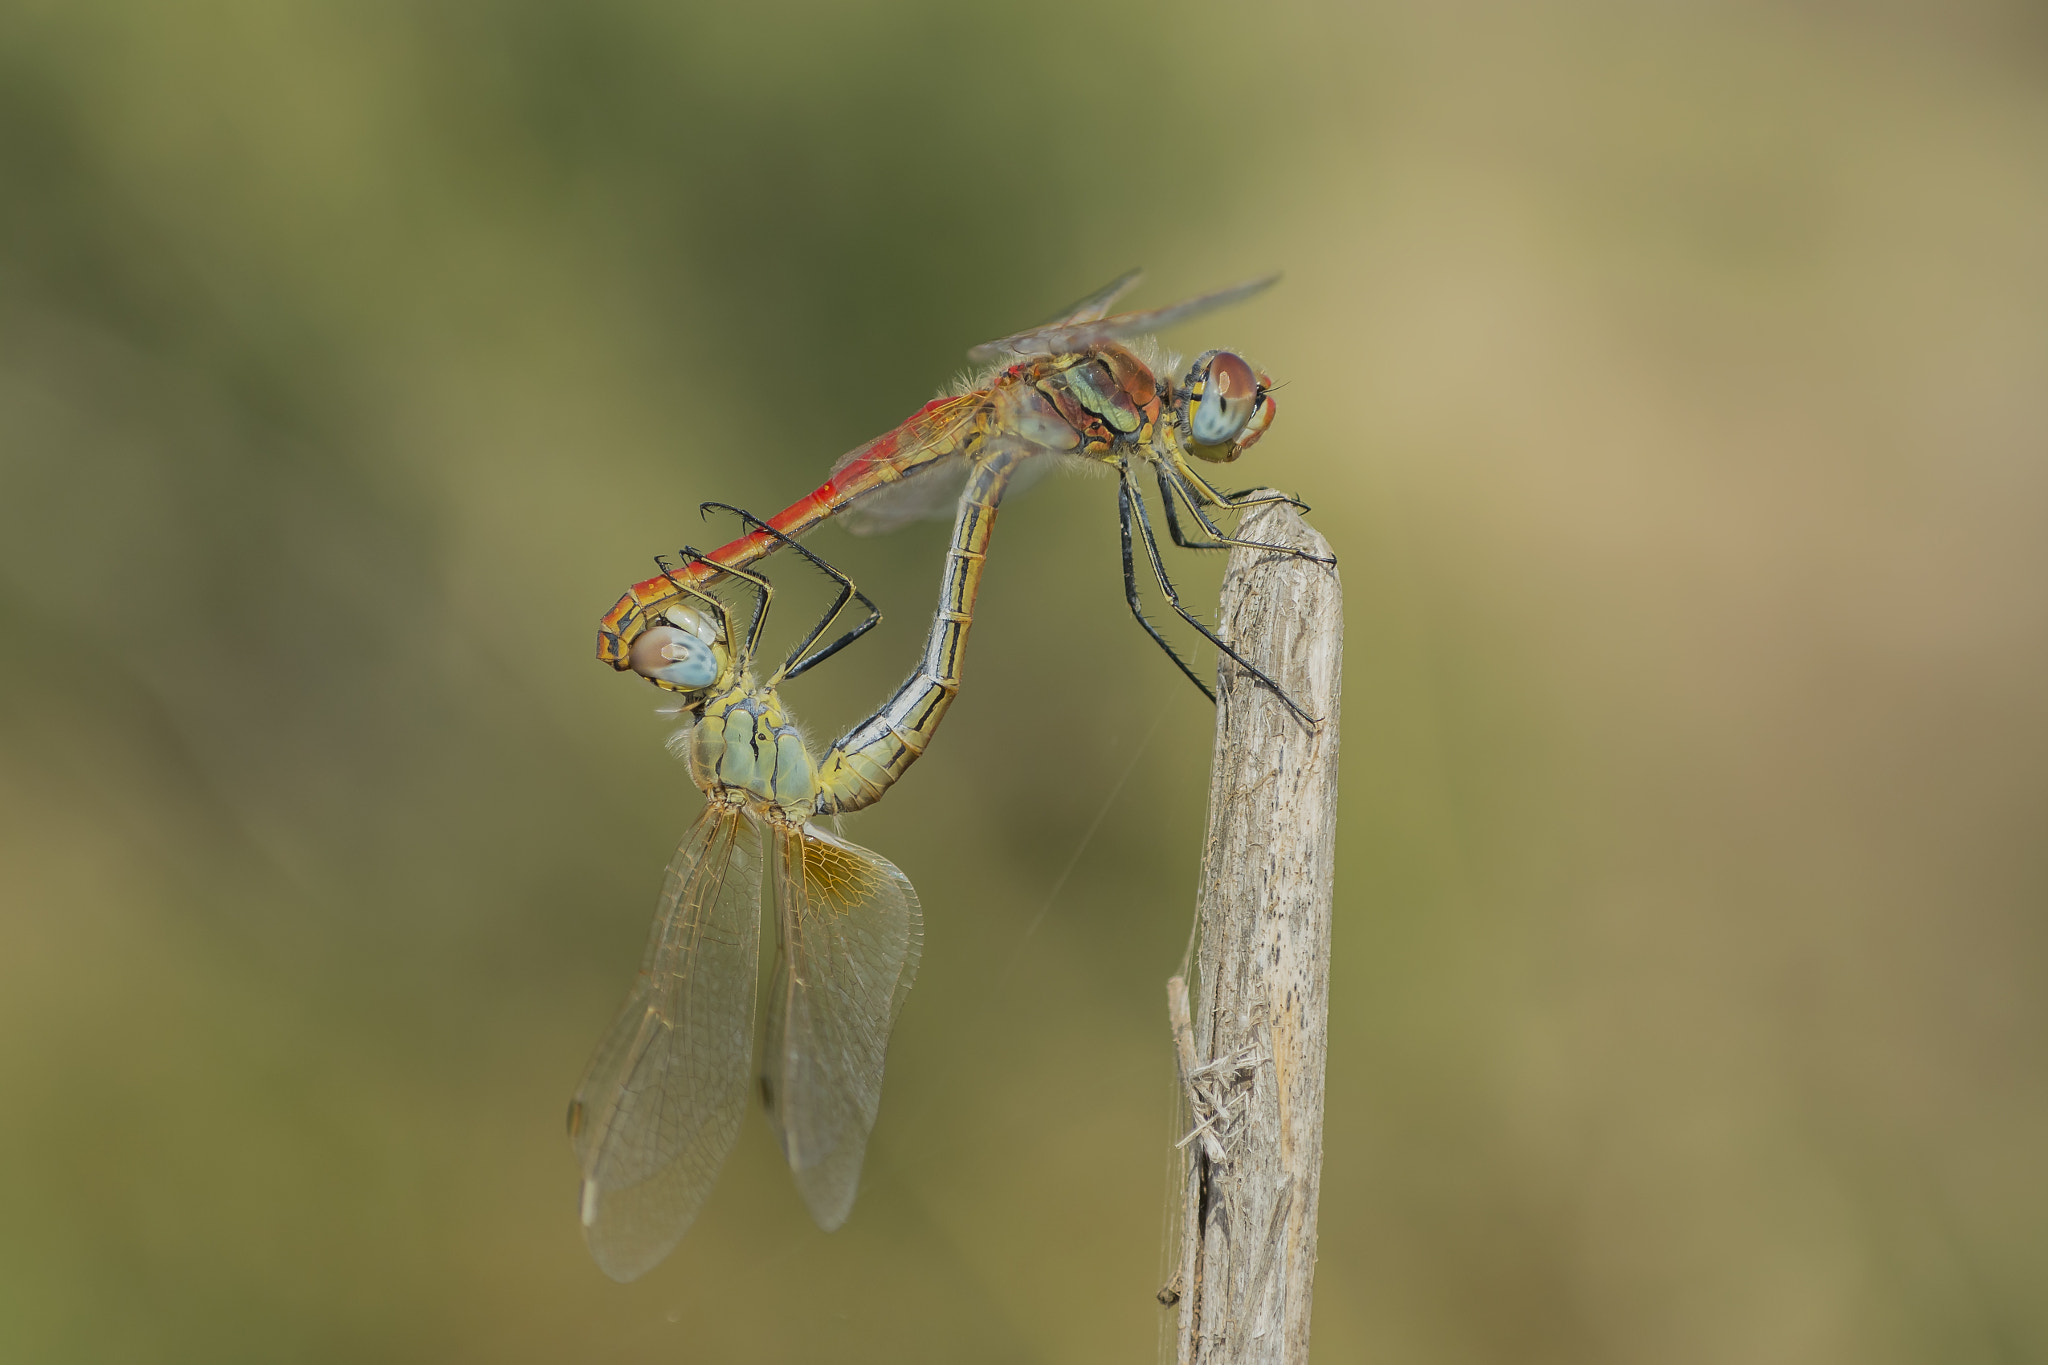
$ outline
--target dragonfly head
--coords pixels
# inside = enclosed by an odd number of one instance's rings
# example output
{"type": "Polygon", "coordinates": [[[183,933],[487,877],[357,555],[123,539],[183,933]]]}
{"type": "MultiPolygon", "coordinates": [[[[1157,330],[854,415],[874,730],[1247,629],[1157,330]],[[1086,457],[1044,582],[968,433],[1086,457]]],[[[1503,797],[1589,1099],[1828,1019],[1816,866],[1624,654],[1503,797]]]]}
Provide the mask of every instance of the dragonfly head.
{"type": "Polygon", "coordinates": [[[682,693],[697,693],[711,688],[728,674],[731,662],[721,622],[710,612],[678,603],[663,609],[653,624],[633,638],[628,651],[629,667],[660,687],[682,693]]]}
{"type": "Polygon", "coordinates": [[[1175,398],[1181,428],[1194,456],[1213,462],[1233,461],[1260,438],[1276,413],[1268,378],[1233,351],[1213,350],[1198,357],[1188,371],[1175,398]]]}

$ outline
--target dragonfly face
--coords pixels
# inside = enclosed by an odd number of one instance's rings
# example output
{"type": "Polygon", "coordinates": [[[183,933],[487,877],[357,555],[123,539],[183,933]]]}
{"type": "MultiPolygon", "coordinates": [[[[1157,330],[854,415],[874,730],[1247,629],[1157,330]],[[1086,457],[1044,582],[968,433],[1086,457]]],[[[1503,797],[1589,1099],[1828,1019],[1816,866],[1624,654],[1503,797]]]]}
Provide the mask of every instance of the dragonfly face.
{"type": "Polygon", "coordinates": [[[639,632],[631,641],[628,658],[632,670],[668,689],[688,693],[710,688],[724,677],[731,665],[721,625],[708,614],[689,606],[675,603],[662,612],[657,624],[639,632]]]}
{"type": "Polygon", "coordinates": [[[1272,421],[1277,408],[1270,396],[1270,380],[1234,352],[1218,350],[1203,354],[1191,366],[1176,397],[1181,428],[1187,435],[1191,452],[1201,459],[1218,463],[1233,461],[1258,440],[1272,421]]]}

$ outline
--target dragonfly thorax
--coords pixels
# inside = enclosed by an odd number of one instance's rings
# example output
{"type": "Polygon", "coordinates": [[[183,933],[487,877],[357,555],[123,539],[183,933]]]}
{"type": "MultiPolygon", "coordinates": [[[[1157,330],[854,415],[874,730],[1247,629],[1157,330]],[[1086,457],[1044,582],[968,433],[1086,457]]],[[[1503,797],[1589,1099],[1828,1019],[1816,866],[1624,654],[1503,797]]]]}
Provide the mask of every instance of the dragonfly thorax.
{"type": "Polygon", "coordinates": [[[1098,456],[1140,440],[1156,425],[1161,407],[1159,385],[1151,370],[1127,348],[1105,343],[1086,352],[1050,357],[1039,365],[1031,388],[1049,402],[1063,425],[1074,434],[1064,446],[1041,440],[1039,444],[1098,456]]]}
{"type": "Polygon", "coordinates": [[[699,723],[689,732],[689,758],[694,782],[709,795],[740,794],[750,806],[774,808],[797,817],[809,813],[817,799],[816,766],[800,731],[771,688],[735,685],[716,694],[701,705],[699,723]]]}

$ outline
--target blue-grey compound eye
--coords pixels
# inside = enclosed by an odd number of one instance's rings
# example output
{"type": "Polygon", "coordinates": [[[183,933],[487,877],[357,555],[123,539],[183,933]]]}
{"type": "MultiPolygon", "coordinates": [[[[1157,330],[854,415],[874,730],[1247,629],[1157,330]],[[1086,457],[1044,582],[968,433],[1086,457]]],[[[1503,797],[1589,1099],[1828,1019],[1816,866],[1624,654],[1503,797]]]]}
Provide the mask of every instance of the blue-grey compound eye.
{"type": "Polygon", "coordinates": [[[1257,405],[1258,381],[1249,364],[1234,353],[1219,350],[1209,361],[1205,373],[1195,377],[1202,390],[1189,412],[1190,437],[1199,445],[1218,446],[1231,442],[1244,430],[1257,405]]]}
{"type": "Polygon", "coordinates": [[[706,642],[683,630],[664,625],[650,628],[634,639],[629,652],[629,661],[632,668],[643,676],[685,690],[695,690],[710,686],[718,677],[719,665],[716,654],[706,642]]]}

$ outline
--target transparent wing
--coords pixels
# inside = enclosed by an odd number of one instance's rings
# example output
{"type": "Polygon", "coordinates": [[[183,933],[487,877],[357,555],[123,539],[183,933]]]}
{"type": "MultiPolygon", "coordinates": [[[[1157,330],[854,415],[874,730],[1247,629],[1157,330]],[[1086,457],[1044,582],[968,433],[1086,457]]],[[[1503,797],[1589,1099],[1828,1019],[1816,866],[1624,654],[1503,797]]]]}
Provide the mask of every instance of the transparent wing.
{"type": "Polygon", "coordinates": [[[1143,269],[1133,268],[1103,287],[1066,308],[1033,330],[1038,331],[1082,322],[1098,320],[1105,316],[1115,301],[1142,279],[1143,269]]]}
{"type": "Polygon", "coordinates": [[[840,520],[857,535],[877,534],[950,507],[966,477],[965,447],[975,418],[988,403],[989,391],[981,390],[933,401],[897,427],[843,455],[832,467],[831,476],[849,502],[840,520]]]}
{"type": "MultiPolygon", "coordinates": [[[[888,533],[916,520],[952,520],[970,469],[964,460],[933,474],[893,486],[840,518],[851,533],[864,536],[888,533]]],[[[1054,467],[1062,464],[1092,469],[1089,462],[1062,453],[1029,446],[1030,455],[1018,463],[1005,492],[1005,497],[1022,493],[1036,484],[1054,467]]]]}
{"type": "Polygon", "coordinates": [[[854,504],[839,518],[847,530],[856,535],[866,536],[886,533],[914,521],[950,518],[970,471],[969,461],[956,458],[942,461],[938,466],[907,479],[883,486],[854,504]]]}
{"type": "Polygon", "coordinates": [[[942,449],[950,440],[956,446],[989,396],[984,389],[933,400],[899,425],[839,457],[830,470],[836,480],[850,474],[856,478],[883,467],[900,468],[907,464],[922,468],[921,454],[942,449]]]}
{"type": "Polygon", "coordinates": [[[1227,307],[1266,289],[1280,278],[1278,272],[1163,308],[1108,317],[1082,318],[1036,329],[979,345],[969,351],[969,358],[982,364],[1004,358],[1073,352],[1107,341],[1147,334],[1207,312],[1227,307]]]}
{"type": "Polygon", "coordinates": [[[772,979],[762,1083],[770,1114],[795,1179],[815,1222],[828,1232],[843,1224],[854,1202],[865,1147],[877,1113],[887,1044],[900,1007],[914,979],[921,954],[922,920],[916,893],[902,873],[884,858],[812,826],[774,831],[779,950],[772,979]]]}
{"type": "Polygon", "coordinates": [[[638,1278],[667,1255],[695,1219],[736,1136],[746,1108],[759,946],[761,847],[752,819],[728,806],[713,804],[694,823],[671,862],[640,973],[619,1015],[592,1058],[570,1108],[570,1136],[583,1173],[581,1218],[589,1247],[602,1270],[621,1283],[638,1278]]]}
{"type": "MultiPolygon", "coordinates": [[[[839,519],[852,534],[866,536],[887,533],[916,520],[952,520],[970,472],[970,461],[958,459],[887,487],[854,506],[839,519]]],[[[1088,464],[1063,452],[1050,450],[1013,435],[993,434],[978,449],[977,458],[983,458],[1000,446],[1018,452],[1020,457],[1006,491],[1006,496],[1029,489],[1057,464],[1088,464]]]]}

